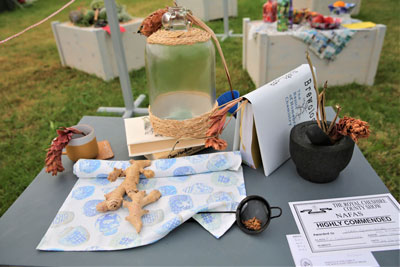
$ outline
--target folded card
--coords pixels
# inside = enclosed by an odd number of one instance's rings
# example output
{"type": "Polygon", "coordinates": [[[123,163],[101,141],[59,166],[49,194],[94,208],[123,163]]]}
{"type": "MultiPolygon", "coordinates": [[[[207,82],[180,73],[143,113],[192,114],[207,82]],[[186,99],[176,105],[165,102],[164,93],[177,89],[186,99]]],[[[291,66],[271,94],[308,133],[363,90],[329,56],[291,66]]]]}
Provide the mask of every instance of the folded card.
{"type": "Polygon", "coordinates": [[[241,124],[239,129],[241,138],[240,150],[241,152],[243,162],[247,165],[255,169],[261,166],[261,158],[258,140],[256,129],[254,121],[254,116],[251,104],[247,103],[244,109],[241,114],[241,124]]]}
{"type": "Polygon", "coordinates": [[[291,128],[298,123],[309,120],[315,120],[317,107],[317,98],[310,68],[308,65],[304,64],[290,72],[255,90],[243,97],[250,102],[246,104],[243,114],[241,124],[241,142],[240,147],[244,162],[252,167],[256,167],[257,160],[256,158],[257,152],[254,147],[255,142],[258,141],[260,153],[265,175],[268,176],[290,157],[289,152],[289,136],[291,128]],[[256,128],[256,135],[252,132],[256,128]]]}

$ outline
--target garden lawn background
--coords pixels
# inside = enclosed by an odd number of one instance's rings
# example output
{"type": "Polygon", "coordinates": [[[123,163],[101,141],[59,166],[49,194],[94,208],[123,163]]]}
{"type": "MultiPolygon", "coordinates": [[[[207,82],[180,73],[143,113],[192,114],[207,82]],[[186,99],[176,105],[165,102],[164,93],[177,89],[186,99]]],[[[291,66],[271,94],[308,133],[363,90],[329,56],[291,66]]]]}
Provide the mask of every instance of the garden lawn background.
{"type": "MultiPolygon", "coordinates": [[[[0,46],[0,216],[4,213],[29,184],[43,167],[47,148],[54,137],[58,127],[75,125],[83,115],[99,115],[96,111],[99,106],[123,106],[123,100],[118,78],[106,83],[101,79],[74,69],[62,67],[49,21],[0,46]]],[[[363,0],[360,14],[356,18],[388,25],[374,86],[366,86],[355,84],[343,86],[330,87],[327,92],[328,105],[340,104],[343,109],[340,116],[349,115],[370,122],[372,132],[369,139],[360,141],[358,145],[367,159],[394,196],[399,200],[400,155],[399,132],[400,70],[399,66],[400,6],[399,0],[363,0]]],[[[40,0],[30,7],[9,12],[0,13],[0,41],[33,24],[52,13],[68,1],[40,0]]],[[[242,70],[242,38],[230,38],[221,44],[230,70],[234,87],[244,94],[256,88],[247,73],[242,70]]],[[[249,17],[253,20],[262,18],[262,6],[265,0],[238,0],[238,17],[230,19],[230,27],[237,33],[242,32],[242,17],[249,17]]],[[[133,16],[144,17],[156,9],[172,4],[171,0],[119,0],[133,16]]],[[[141,69],[130,73],[134,97],[142,93],[147,93],[145,71],[141,69]]],[[[77,0],[74,4],[50,20],[67,21],[69,11],[82,7],[89,7],[91,0],[77,0]]],[[[217,63],[217,95],[229,89],[219,57],[217,63]]],[[[217,32],[223,32],[223,21],[207,23],[217,32]]],[[[143,106],[148,104],[147,99],[143,106]]]]}

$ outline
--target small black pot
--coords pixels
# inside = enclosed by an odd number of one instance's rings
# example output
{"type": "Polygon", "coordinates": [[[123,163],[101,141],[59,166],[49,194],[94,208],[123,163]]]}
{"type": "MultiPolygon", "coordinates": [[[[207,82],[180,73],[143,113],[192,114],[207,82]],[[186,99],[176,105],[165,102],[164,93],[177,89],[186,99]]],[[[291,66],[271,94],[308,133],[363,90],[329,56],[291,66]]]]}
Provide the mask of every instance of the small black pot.
{"type": "Polygon", "coordinates": [[[316,145],[312,144],[306,133],[309,128],[317,123],[314,121],[308,121],[299,124],[293,127],[290,134],[290,154],[292,159],[296,166],[298,174],[305,179],[317,183],[325,183],[330,182],[336,179],[341,171],[346,167],[351,160],[354,148],[354,142],[350,137],[346,136],[342,138],[333,145],[316,145]]]}

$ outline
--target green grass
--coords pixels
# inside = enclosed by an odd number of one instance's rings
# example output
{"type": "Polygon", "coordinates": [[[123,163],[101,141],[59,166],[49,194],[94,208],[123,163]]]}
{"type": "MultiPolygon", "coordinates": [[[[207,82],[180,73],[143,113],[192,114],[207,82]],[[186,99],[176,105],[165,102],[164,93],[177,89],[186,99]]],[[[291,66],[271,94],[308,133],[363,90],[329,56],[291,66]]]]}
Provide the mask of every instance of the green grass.
{"type": "MultiPolygon", "coordinates": [[[[55,129],[61,126],[75,125],[83,115],[97,115],[96,111],[99,106],[124,106],[118,78],[109,82],[73,69],[61,67],[56,46],[49,21],[40,26],[5,44],[0,46],[0,194],[0,214],[1,216],[29,184],[43,167],[46,149],[55,135],[55,129]]],[[[370,0],[364,1],[358,18],[388,25],[384,45],[374,86],[364,86],[353,84],[337,87],[330,87],[327,96],[329,105],[340,103],[343,108],[342,114],[362,118],[370,123],[372,131],[371,137],[367,140],[361,140],[359,145],[368,160],[395,197],[399,200],[400,152],[398,143],[400,126],[398,117],[400,93],[399,43],[400,31],[399,4],[397,0],[370,0]]],[[[39,0],[30,8],[0,14],[0,36],[1,40],[17,32],[47,16],[68,1],[39,0]]],[[[241,65],[242,44],[240,38],[233,38],[225,41],[222,45],[231,73],[234,87],[244,94],[256,88],[241,65]]],[[[261,19],[261,7],[265,0],[239,0],[239,17],[230,20],[230,26],[236,33],[241,32],[242,18],[261,19]]],[[[120,0],[119,2],[126,4],[129,12],[135,16],[143,17],[155,9],[172,3],[172,1],[154,0],[120,0]]],[[[147,92],[145,73],[142,69],[131,73],[131,79],[134,96],[147,92]]],[[[217,95],[227,90],[228,86],[220,60],[217,59],[217,95]]],[[[58,15],[53,20],[66,21],[69,11],[81,6],[88,6],[91,0],[77,1],[72,6],[58,15]]],[[[217,32],[223,32],[222,21],[208,23],[217,32]]]]}

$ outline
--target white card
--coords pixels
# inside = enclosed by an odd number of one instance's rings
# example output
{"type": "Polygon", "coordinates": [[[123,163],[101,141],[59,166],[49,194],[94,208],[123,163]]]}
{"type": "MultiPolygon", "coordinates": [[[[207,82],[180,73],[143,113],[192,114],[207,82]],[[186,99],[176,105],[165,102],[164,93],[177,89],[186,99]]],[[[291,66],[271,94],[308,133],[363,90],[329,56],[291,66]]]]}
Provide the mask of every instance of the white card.
{"type": "Polygon", "coordinates": [[[313,253],[320,252],[328,252],[348,250],[362,250],[375,251],[400,249],[400,243],[399,239],[400,231],[400,224],[399,220],[400,210],[400,206],[391,194],[380,194],[355,197],[339,198],[308,201],[292,202],[288,203],[292,212],[300,232],[306,239],[313,253]]]}
{"type": "Polygon", "coordinates": [[[298,234],[299,235],[287,235],[288,242],[291,250],[292,256],[296,266],[379,266],[379,265],[373,256],[371,252],[365,251],[345,251],[339,252],[317,253],[312,253],[309,248],[307,241],[302,235],[298,234]]]}

